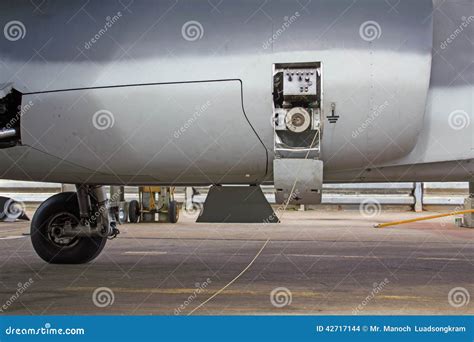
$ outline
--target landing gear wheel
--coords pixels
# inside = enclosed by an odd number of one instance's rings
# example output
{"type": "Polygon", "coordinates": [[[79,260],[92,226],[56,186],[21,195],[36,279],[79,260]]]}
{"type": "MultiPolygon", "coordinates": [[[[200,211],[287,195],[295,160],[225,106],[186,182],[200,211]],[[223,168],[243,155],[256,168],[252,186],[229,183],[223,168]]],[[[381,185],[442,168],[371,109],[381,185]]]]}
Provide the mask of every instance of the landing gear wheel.
{"type": "Polygon", "coordinates": [[[77,264],[86,263],[92,260],[98,256],[104,247],[107,240],[107,237],[77,237],[69,238],[59,237],[59,233],[62,227],[66,224],[75,225],[79,223],[79,207],[76,192],[64,192],[51,197],[41,204],[34,215],[31,224],[31,240],[36,253],[44,260],[49,263],[60,264],[77,264]]]}
{"type": "Polygon", "coordinates": [[[135,200],[131,200],[129,204],[129,221],[132,223],[137,223],[139,219],[140,213],[139,202],[135,200]]]}
{"type": "Polygon", "coordinates": [[[179,217],[179,213],[178,206],[176,201],[170,201],[168,209],[168,218],[170,223],[177,223],[179,217]]]}

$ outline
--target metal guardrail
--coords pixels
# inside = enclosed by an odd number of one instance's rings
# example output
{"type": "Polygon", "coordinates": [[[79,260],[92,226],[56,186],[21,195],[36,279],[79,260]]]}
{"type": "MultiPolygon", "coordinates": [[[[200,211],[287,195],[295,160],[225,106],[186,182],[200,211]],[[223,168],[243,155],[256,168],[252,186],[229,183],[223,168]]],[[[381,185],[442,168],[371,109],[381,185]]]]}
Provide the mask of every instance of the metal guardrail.
{"type": "MultiPolygon", "coordinates": [[[[382,205],[414,206],[416,197],[413,195],[414,183],[404,183],[363,183],[341,184],[325,184],[323,190],[322,204],[331,205],[358,205],[368,198],[378,201],[382,205]]],[[[62,185],[54,183],[43,183],[0,180],[0,196],[11,197],[19,201],[34,205],[42,202],[52,195],[62,191],[62,185]]],[[[468,194],[468,183],[461,182],[439,183],[423,183],[423,205],[457,206],[462,205],[468,194]]],[[[138,198],[137,187],[125,187],[125,197],[127,201],[138,198]]],[[[262,186],[263,191],[269,203],[274,203],[275,199],[272,186],[262,186]]],[[[204,202],[208,187],[198,187],[197,189],[200,194],[193,199],[198,202],[204,202]]],[[[176,190],[176,198],[178,202],[183,202],[185,197],[185,189],[181,187],[176,190]]]]}

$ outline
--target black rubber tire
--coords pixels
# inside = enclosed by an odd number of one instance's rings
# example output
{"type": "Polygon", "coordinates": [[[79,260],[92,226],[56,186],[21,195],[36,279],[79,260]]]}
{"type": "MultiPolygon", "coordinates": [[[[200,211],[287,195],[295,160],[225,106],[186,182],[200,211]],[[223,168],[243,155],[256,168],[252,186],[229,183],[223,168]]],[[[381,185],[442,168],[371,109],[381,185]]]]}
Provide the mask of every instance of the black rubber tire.
{"type": "Polygon", "coordinates": [[[127,223],[128,217],[127,218],[127,213],[124,208],[119,208],[118,211],[117,215],[118,217],[117,221],[121,224],[123,224],[127,223]]]}
{"type": "Polygon", "coordinates": [[[140,215],[139,201],[133,200],[129,202],[129,221],[132,223],[137,223],[139,219],[140,215]]]}
{"type": "Polygon", "coordinates": [[[168,209],[168,218],[170,223],[177,223],[179,218],[179,214],[178,205],[176,201],[170,201],[168,209]]]}
{"type": "Polygon", "coordinates": [[[49,263],[56,264],[79,264],[86,263],[96,258],[103,249],[107,241],[107,237],[79,237],[73,246],[63,247],[56,244],[49,238],[48,229],[49,224],[53,217],[63,212],[66,212],[73,215],[79,219],[79,208],[76,192],[65,192],[54,195],[41,204],[34,215],[31,224],[31,240],[36,253],[44,260],[49,263]]]}

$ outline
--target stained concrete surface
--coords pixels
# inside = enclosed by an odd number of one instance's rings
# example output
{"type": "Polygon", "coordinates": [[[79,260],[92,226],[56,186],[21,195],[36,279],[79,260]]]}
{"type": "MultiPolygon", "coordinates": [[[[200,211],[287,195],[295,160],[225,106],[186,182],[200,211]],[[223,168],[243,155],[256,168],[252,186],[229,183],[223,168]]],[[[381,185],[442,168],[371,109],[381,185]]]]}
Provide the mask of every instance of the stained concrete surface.
{"type": "Polygon", "coordinates": [[[130,224],[119,226],[122,232],[118,238],[108,242],[102,254],[93,262],[83,265],[48,265],[36,256],[28,237],[21,234],[29,231],[29,222],[0,223],[0,309],[6,314],[62,315],[67,314],[118,315],[183,315],[286,314],[461,314],[474,314],[473,300],[452,302],[457,291],[457,300],[474,295],[474,230],[455,227],[451,218],[374,230],[373,223],[427,215],[431,213],[390,212],[364,218],[358,211],[309,211],[305,212],[284,212],[281,224],[217,224],[193,223],[194,218],[183,214],[177,224],[130,224]],[[32,283],[17,297],[18,291],[31,277],[32,283]]]}

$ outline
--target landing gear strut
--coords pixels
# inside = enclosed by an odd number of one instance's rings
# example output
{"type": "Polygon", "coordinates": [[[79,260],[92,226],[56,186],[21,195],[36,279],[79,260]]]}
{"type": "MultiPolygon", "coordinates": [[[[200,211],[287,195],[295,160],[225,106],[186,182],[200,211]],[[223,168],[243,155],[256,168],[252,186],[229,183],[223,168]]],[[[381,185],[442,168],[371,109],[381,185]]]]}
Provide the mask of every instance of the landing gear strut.
{"type": "Polygon", "coordinates": [[[119,232],[116,226],[115,218],[108,202],[104,188],[100,186],[77,185],[77,193],[71,192],[60,193],[51,197],[41,204],[33,217],[31,227],[31,238],[34,249],[41,258],[49,263],[66,264],[77,264],[89,262],[98,256],[104,247],[107,239],[115,237],[119,232]]]}

